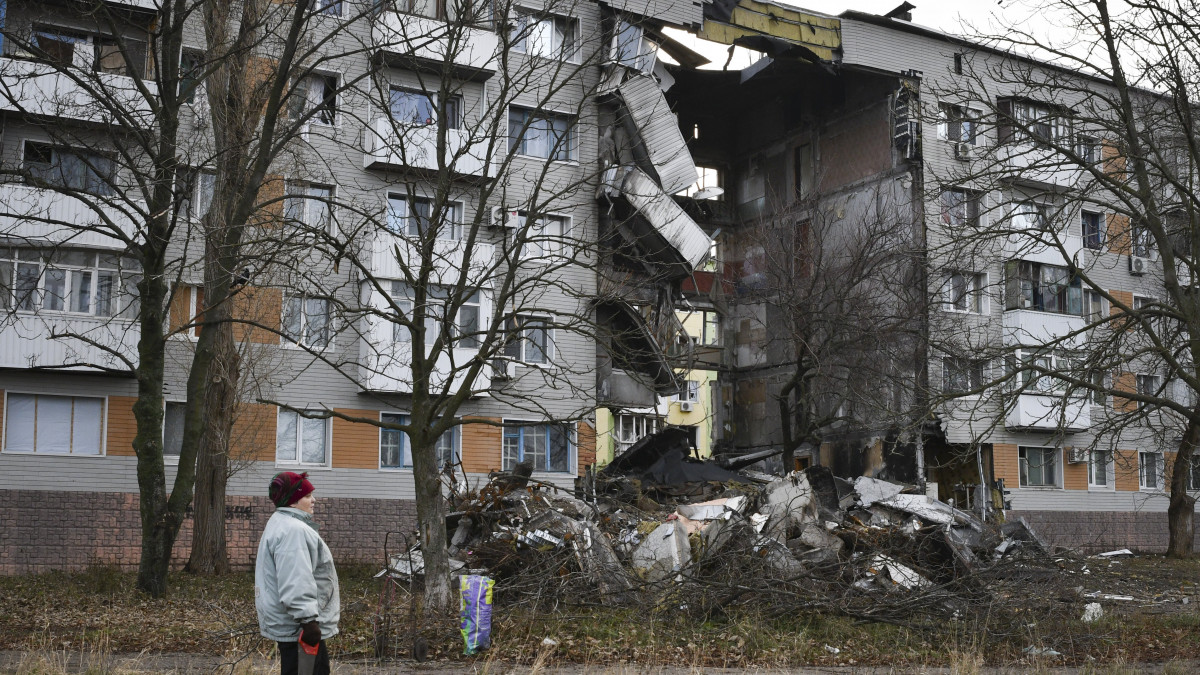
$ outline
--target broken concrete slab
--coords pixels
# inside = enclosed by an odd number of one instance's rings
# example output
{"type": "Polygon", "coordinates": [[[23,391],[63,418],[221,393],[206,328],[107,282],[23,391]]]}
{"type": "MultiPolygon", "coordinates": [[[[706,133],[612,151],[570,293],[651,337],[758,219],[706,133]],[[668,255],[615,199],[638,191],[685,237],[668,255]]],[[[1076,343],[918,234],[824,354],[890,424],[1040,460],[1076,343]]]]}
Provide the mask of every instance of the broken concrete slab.
{"type": "Polygon", "coordinates": [[[982,531],[982,525],[973,515],[957,509],[939,501],[922,494],[897,494],[887,499],[879,500],[878,505],[915,515],[924,520],[933,523],[943,525],[950,525],[955,524],[968,526],[977,531],[982,531]]]}
{"type": "Polygon", "coordinates": [[[854,490],[858,497],[858,503],[864,507],[869,507],[876,502],[894,497],[903,491],[904,486],[889,482],[865,476],[856,477],[853,483],[854,490]]]}
{"type": "Polygon", "coordinates": [[[691,562],[691,553],[686,530],[677,519],[662,524],[648,534],[632,554],[632,563],[635,569],[649,581],[660,581],[677,574],[691,562]]]}
{"type": "Polygon", "coordinates": [[[932,583],[909,566],[903,564],[888,556],[878,554],[871,559],[871,567],[878,571],[885,572],[893,585],[906,590],[920,589],[928,586],[932,583]]]}

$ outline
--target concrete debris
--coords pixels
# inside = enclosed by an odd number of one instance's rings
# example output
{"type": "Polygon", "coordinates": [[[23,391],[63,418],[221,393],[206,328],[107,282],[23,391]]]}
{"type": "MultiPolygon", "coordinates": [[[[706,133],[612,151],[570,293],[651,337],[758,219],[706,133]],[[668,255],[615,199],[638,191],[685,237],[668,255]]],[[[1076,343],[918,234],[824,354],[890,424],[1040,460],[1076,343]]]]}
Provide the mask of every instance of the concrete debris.
{"type": "Polygon", "coordinates": [[[1133,556],[1134,554],[1130,549],[1121,549],[1097,554],[1093,557],[1105,558],[1109,558],[1127,556],[1133,556]]]}
{"type": "MultiPolygon", "coordinates": [[[[446,523],[453,569],[492,576],[499,583],[530,583],[534,589],[549,584],[598,594],[606,602],[623,602],[691,582],[754,584],[814,580],[832,592],[862,595],[971,591],[957,582],[993,560],[1015,556],[1048,556],[1048,549],[1023,519],[988,528],[974,516],[919,492],[916,488],[866,476],[844,481],[826,467],[812,467],[780,477],[756,473],[742,466],[735,472],[713,461],[700,461],[681,455],[679,434],[669,434],[640,443],[604,469],[581,479],[580,499],[562,494],[545,483],[531,480],[521,488],[521,477],[500,471],[478,490],[456,494],[446,523]]],[[[386,573],[408,577],[420,576],[425,568],[419,548],[391,556],[386,573]]]]}
{"type": "Polygon", "coordinates": [[[1096,602],[1086,604],[1081,620],[1085,623],[1092,623],[1100,620],[1103,616],[1103,610],[1101,604],[1096,602]]]}

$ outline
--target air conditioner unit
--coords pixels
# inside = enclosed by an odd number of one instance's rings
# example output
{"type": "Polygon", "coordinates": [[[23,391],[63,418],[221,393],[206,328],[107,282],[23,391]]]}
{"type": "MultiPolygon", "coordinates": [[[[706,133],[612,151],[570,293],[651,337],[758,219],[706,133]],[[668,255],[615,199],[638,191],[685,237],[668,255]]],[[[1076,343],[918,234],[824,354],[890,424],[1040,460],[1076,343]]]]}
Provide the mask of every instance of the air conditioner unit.
{"type": "Polygon", "coordinates": [[[1129,270],[1131,275],[1139,276],[1144,274],[1148,271],[1151,260],[1148,258],[1131,255],[1129,259],[1129,270]]]}
{"type": "Polygon", "coordinates": [[[679,404],[679,408],[681,412],[688,413],[693,411],[694,402],[688,401],[680,401],[679,404]]]}
{"type": "Polygon", "coordinates": [[[971,144],[963,142],[956,142],[954,145],[954,155],[957,159],[964,160],[970,159],[974,148],[971,144]]]}
{"type": "Polygon", "coordinates": [[[1067,453],[1068,463],[1075,464],[1087,463],[1088,459],[1088,452],[1086,448],[1070,448],[1067,453]]]}
{"type": "Polygon", "coordinates": [[[505,209],[501,207],[492,207],[491,214],[491,222],[492,226],[497,227],[514,228],[518,227],[520,211],[511,209],[505,209]]]}

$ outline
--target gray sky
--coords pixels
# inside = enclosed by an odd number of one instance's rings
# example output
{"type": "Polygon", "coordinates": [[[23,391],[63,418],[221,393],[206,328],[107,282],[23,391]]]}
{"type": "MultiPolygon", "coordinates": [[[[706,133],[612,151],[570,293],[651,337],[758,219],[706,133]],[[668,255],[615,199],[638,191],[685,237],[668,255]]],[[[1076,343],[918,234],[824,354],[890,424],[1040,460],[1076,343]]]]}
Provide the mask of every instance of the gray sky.
{"type": "MultiPolygon", "coordinates": [[[[991,13],[1004,10],[996,0],[908,0],[917,7],[913,12],[913,22],[949,33],[961,33],[962,21],[966,21],[983,28],[987,27],[991,13]]],[[[784,3],[821,13],[835,15],[847,10],[855,10],[882,15],[900,5],[904,0],[778,0],[784,3]]]]}

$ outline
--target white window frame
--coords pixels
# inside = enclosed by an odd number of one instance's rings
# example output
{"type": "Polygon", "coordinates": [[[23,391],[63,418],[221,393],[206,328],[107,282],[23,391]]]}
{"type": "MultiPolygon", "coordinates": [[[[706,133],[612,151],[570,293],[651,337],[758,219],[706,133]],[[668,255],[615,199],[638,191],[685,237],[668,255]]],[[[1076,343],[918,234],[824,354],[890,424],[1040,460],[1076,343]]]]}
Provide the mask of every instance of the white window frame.
{"type": "MultiPolygon", "coordinates": [[[[405,86],[400,84],[393,84],[389,86],[388,117],[399,127],[412,128],[430,127],[436,129],[439,121],[438,115],[442,112],[442,99],[438,93],[431,93],[416,87],[405,86]],[[396,117],[392,99],[392,95],[397,92],[427,98],[434,117],[427,118],[424,122],[418,121],[406,121],[396,117]]],[[[453,94],[446,97],[449,101],[453,101],[453,115],[446,111],[445,116],[449,120],[448,130],[461,130],[464,125],[463,115],[464,109],[462,95],[453,94]]]]}
{"type": "MultiPolygon", "coordinates": [[[[1135,390],[1137,394],[1147,396],[1156,396],[1165,397],[1169,394],[1163,386],[1163,379],[1161,375],[1157,373],[1135,373],[1135,390]],[[1148,392],[1142,383],[1148,383],[1153,385],[1148,392]]],[[[1138,409],[1142,409],[1146,404],[1138,400],[1137,405],[1138,409]]]]}
{"type": "MultiPolygon", "coordinates": [[[[484,291],[480,288],[459,303],[453,323],[454,336],[453,349],[460,350],[478,350],[482,332],[485,328],[484,323],[487,318],[484,313],[485,301],[484,291]],[[463,330],[464,318],[463,311],[473,306],[476,311],[476,327],[468,334],[463,330]],[[476,344],[469,344],[473,340],[476,344]]],[[[440,334],[442,321],[438,312],[434,311],[445,307],[448,298],[435,295],[442,292],[432,289],[446,289],[447,296],[452,290],[450,286],[430,285],[426,295],[428,307],[425,318],[425,339],[427,345],[431,345],[440,334]]],[[[391,280],[390,297],[411,319],[414,308],[413,291],[404,281],[391,280]]],[[[408,328],[399,322],[393,322],[392,343],[411,343],[412,335],[408,328]]]]}
{"type": "Polygon", "coordinates": [[[629,20],[628,16],[620,15],[615,18],[613,33],[609,51],[609,59],[613,62],[644,73],[652,73],[657,57],[657,46],[654,41],[646,37],[644,27],[629,20]]]}
{"type": "Polygon", "coordinates": [[[938,212],[944,227],[963,228],[978,227],[982,225],[984,217],[984,192],[960,186],[950,185],[943,187],[938,196],[938,212]],[[960,223],[954,216],[954,210],[950,204],[948,195],[955,194],[961,195],[965,216],[960,223]],[[971,213],[973,207],[975,214],[971,213]]]}
{"type": "Polygon", "coordinates": [[[1105,491],[1115,491],[1115,460],[1113,452],[1105,450],[1089,450],[1087,456],[1088,490],[1105,491]],[[1101,460],[1104,464],[1103,483],[1097,482],[1096,478],[1098,474],[1097,466],[1101,460]]]}
{"type": "Polygon", "coordinates": [[[1107,231],[1107,215],[1103,212],[1085,208],[1080,210],[1080,234],[1085,248],[1094,251],[1104,251],[1108,242],[1107,231]],[[1094,246],[1090,245],[1088,235],[1085,226],[1087,216],[1095,216],[1097,220],[1097,240],[1094,246]]]}
{"type": "MultiPolygon", "coordinates": [[[[332,429],[331,418],[305,418],[299,412],[280,407],[277,411],[276,424],[276,442],[275,463],[277,467],[300,467],[318,469],[330,468],[332,464],[332,429]],[[324,459],[321,463],[303,462],[303,427],[305,422],[322,422],[324,429],[324,459]],[[281,459],[279,455],[280,445],[280,417],[285,414],[294,415],[296,419],[295,432],[295,460],[281,459]]],[[[325,413],[321,410],[306,410],[302,412],[311,413],[325,413]]]]}
{"type": "Polygon", "coordinates": [[[681,391],[673,395],[674,400],[681,402],[687,402],[698,403],[701,383],[699,380],[693,380],[689,379],[684,381],[684,385],[681,391]]]}
{"type": "Polygon", "coordinates": [[[953,270],[945,273],[942,297],[942,310],[948,312],[981,315],[988,315],[990,311],[989,297],[986,291],[989,281],[989,276],[987,272],[975,272],[967,270],[953,270]],[[965,282],[961,298],[956,298],[955,278],[962,278],[965,282]],[[964,307],[958,307],[959,300],[963,301],[964,307]]]}
{"type": "MultiPolygon", "coordinates": [[[[167,450],[168,410],[171,406],[186,406],[186,401],[170,400],[164,400],[164,406],[163,429],[163,457],[165,465],[179,465],[180,454],[168,454],[167,450]]],[[[181,444],[182,442],[183,430],[181,427],[179,431],[181,444]]],[[[181,424],[185,423],[184,420],[180,420],[181,424]]]]}
{"type": "Polygon", "coordinates": [[[58,457],[107,457],[107,443],[109,400],[107,396],[68,395],[21,390],[4,390],[3,453],[9,454],[36,455],[58,457]],[[14,427],[10,417],[11,398],[15,395],[35,398],[44,397],[72,399],[71,442],[71,450],[66,453],[39,452],[36,444],[37,422],[34,422],[34,446],[32,450],[15,450],[10,447],[9,434],[14,427]],[[98,432],[98,451],[94,453],[74,453],[74,399],[88,399],[100,402],[100,426],[98,432]]]}
{"type": "Polygon", "coordinates": [[[0,281],[0,311],[11,311],[24,314],[38,314],[112,319],[119,318],[137,306],[136,288],[131,289],[140,277],[140,271],[123,267],[134,262],[121,257],[115,252],[86,249],[51,249],[0,247],[0,275],[8,275],[8,281],[0,281]],[[98,296],[102,273],[110,277],[108,293],[109,314],[98,313],[98,296]],[[89,275],[86,289],[78,288],[86,296],[89,309],[85,312],[76,310],[76,280],[84,274],[89,275]],[[62,294],[49,295],[47,288],[50,272],[62,272],[62,294]],[[32,288],[19,287],[22,272],[37,267],[36,283],[32,288]],[[89,256],[90,262],[83,264],[63,260],[68,256],[89,256]],[[47,307],[48,302],[61,303],[61,307],[47,307]],[[103,258],[110,258],[109,262],[101,263],[103,258]]]}
{"type": "Polygon", "coordinates": [[[283,339],[282,346],[298,349],[306,348],[313,351],[321,351],[332,347],[335,341],[335,333],[331,300],[328,296],[301,293],[297,294],[286,294],[283,299],[281,314],[280,334],[283,339]],[[307,303],[311,300],[325,302],[325,339],[324,344],[313,344],[309,332],[309,315],[307,303]],[[300,327],[298,336],[293,337],[288,329],[289,304],[297,299],[300,303],[299,314],[300,327]]]}
{"type": "Polygon", "coordinates": [[[517,227],[514,231],[524,232],[526,239],[522,245],[518,256],[521,261],[544,264],[548,264],[565,259],[568,250],[567,240],[572,230],[572,216],[559,213],[546,213],[527,226],[527,217],[525,212],[519,210],[517,220],[517,227]]]}
{"type": "Polygon", "coordinates": [[[185,210],[188,218],[193,222],[199,222],[210,210],[212,201],[215,195],[216,184],[216,174],[215,170],[203,167],[193,167],[188,169],[188,174],[184,177],[187,182],[183,187],[187,190],[187,204],[185,210]],[[207,195],[204,193],[207,187],[207,195]]]}
{"type": "Polygon", "coordinates": [[[502,419],[501,449],[502,469],[511,470],[515,464],[525,459],[525,442],[524,430],[533,427],[545,427],[547,436],[546,445],[546,462],[549,464],[551,427],[558,426],[562,428],[567,445],[567,468],[560,470],[556,470],[542,467],[534,466],[533,473],[540,473],[562,475],[574,475],[577,471],[577,441],[573,425],[560,422],[540,422],[511,419],[502,419]],[[510,458],[505,447],[512,435],[512,430],[518,430],[518,452],[516,458],[510,458]]]}
{"type": "Polygon", "coordinates": [[[36,164],[40,168],[43,162],[32,162],[28,157],[30,145],[39,146],[49,150],[51,158],[48,169],[40,169],[49,171],[62,166],[61,154],[65,152],[81,158],[80,163],[86,173],[87,178],[97,181],[92,187],[97,189],[89,189],[89,185],[63,185],[53,180],[41,179],[45,183],[71,190],[77,190],[84,193],[102,197],[114,196],[116,192],[112,183],[116,181],[119,170],[111,155],[88,148],[74,147],[55,142],[28,138],[21,141],[20,165],[22,169],[33,172],[31,165],[36,164]],[[94,169],[103,159],[111,163],[107,177],[94,169]]]}
{"type": "MultiPolygon", "coordinates": [[[[199,308],[198,303],[201,287],[197,284],[181,284],[176,286],[174,291],[177,297],[181,293],[186,294],[186,311],[187,316],[183,318],[183,325],[196,322],[199,308]]],[[[190,328],[172,333],[171,337],[177,339],[197,340],[199,336],[200,326],[194,325],[190,328]]]]}
{"type": "MultiPolygon", "coordinates": [[[[301,103],[294,103],[292,110],[300,112],[295,118],[301,118],[308,115],[303,124],[305,132],[310,126],[317,125],[328,128],[340,127],[341,117],[342,98],[340,88],[342,77],[340,73],[313,70],[299,79],[306,81],[303,86],[303,98],[301,103]],[[323,94],[329,84],[332,79],[333,94],[332,107],[332,120],[326,121],[321,119],[321,114],[312,112],[320,107],[324,107],[326,100],[323,95],[319,101],[314,97],[312,85],[314,81],[321,83],[323,94]]],[[[292,92],[291,96],[296,96],[300,85],[297,83],[292,92]]]]}
{"type": "Polygon", "coordinates": [[[1082,288],[1082,312],[1081,316],[1087,321],[1092,322],[1098,322],[1103,321],[1105,317],[1109,316],[1110,309],[1107,301],[1099,291],[1087,288],[1082,288]]]}
{"type": "Polygon", "coordinates": [[[613,422],[612,433],[614,448],[614,457],[619,456],[630,447],[646,436],[656,433],[665,425],[661,416],[651,413],[620,412],[613,414],[613,422]]]}
{"type": "MultiPolygon", "coordinates": [[[[134,77],[127,73],[117,73],[100,69],[100,56],[97,52],[102,44],[116,45],[126,37],[100,33],[94,30],[80,29],[47,23],[35,22],[31,27],[29,38],[31,45],[35,40],[36,34],[41,33],[52,34],[57,31],[59,35],[70,40],[71,45],[85,45],[85,49],[72,48],[72,60],[71,67],[87,71],[102,72],[109,76],[134,77]]],[[[140,64],[132,63],[125,59],[125,71],[131,70],[146,78],[147,62],[140,64]]],[[[129,50],[127,41],[126,55],[135,56],[129,50]]],[[[144,60],[148,54],[142,53],[144,60]]],[[[147,50],[150,43],[146,40],[147,50]]]]}
{"type": "Polygon", "coordinates": [[[513,104],[509,108],[506,118],[506,133],[508,140],[507,150],[515,156],[577,165],[579,154],[579,132],[577,115],[513,104]],[[532,126],[530,120],[535,118],[551,121],[557,117],[566,121],[566,138],[563,144],[552,143],[546,147],[550,155],[529,154],[523,150],[529,141],[524,134],[514,138],[513,133],[521,129],[528,133],[532,126]],[[524,112],[526,118],[515,131],[513,127],[513,109],[524,112]],[[566,156],[555,156],[556,149],[566,156]]]}
{"type": "Polygon", "coordinates": [[[332,235],[335,234],[336,210],[333,203],[337,194],[335,185],[303,181],[288,181],[284,204],[284,217],[290,223],[297,223],[302,227],[332,235]],[[318,219],[319,208],[323,208],[325,223],[313,221],[318,219]]]}
{"type": "Polygon", "coordinates": [[[1165,481],[1165,454],[1159,451],[1138,451],[1138,460],[1139,489],[1143,491],[1160,492],[1164,492],[1166,488],[1165,481]],[[1151,486],[1147,485],[1146,478],[1147,458],[1151,458],[1154,463],[1154,469],[1153,474],[1157,485],[1151,486]]]}
{"type": "Polygon", "coordinates": [[[551,367],[555,362],[556,353],[555,340],[555,333],[550,316],[538,314],[518,315],[506,320],[506,332],[508,340],[502,351],[505,357],[523,365],[538,367],[551,367]],[[545,333],[545,346],[543,350],[543,360],[530,360],[530,350],[526,347],[532,343],[527,332],[531,330],[539,330],[545,333]],[[531,329],[527,326],[531,322],[537,322],[542,324],[531,329]]]}
{"type": "MultiPolygon", "coordinates": [[[[412,472],[412,457],[411,442],[406,432],[381,427],[379,431],[378,462],[378,470],[386,472],[412,472]],[[385,434],[395,434],[399,444],[399,464],[394,466],[384,464],[383,457],[385,434]]],[[[449,437],[449,445],[450,459],[452,464],[461,462],[461,425],[457,425],[444,432],[438,440],[440,455],[445,451],[445,442],[449,437]]],[[[407,424],[409,420],[409,412],[388,411],[380,411],[380,421],[386,423],[385,416],[400,418],[392,423],[407,424]]],[[[439,467],[445,467],[446,457],[439,455],[439,467]]]]}
{"type": "Polygon", "coordinates": [[[968,399],[977,398],[979,394],[970,394],[964,393],[982,387],[988,376],[988,361],[984,359],[974,359],[952,356],[943,356],[941,361],[942,371],[942,390],[943,394],[955,397],[968,399]],[[967,369],[965,373],[968,381],[966,388],[961,390],[952,389],[949,384],[949,379],[951,371],[951,362],[958,362],[957,366],[966,364],[967,369]]]}
{"type": "Polygon", "coordinates": [[[314,14],[333,17],[342,17],[346,0],[314,0],[311,11],[314,14]]]}
{"type": "Polygon", "coordinates": [[[1063,483],[1063,453],[1062,448],[1041,446],[1018,446],[1019,488],[1024,489],[1062,489],[1063,483]],[[1044,451],[1049,450],[1054,462],[1053,466],[1055,473],[1052,483],[1027,485],[1022,482],[1023,476],[1028,473],[1028,469],[1021,471],[1021,463],[1027,463],[1027,458],[1022,457],[1022,453],[1030,449],[1044,451]]]}
{"type": "Polygon", "coordinates": [[[571,63],[580,63],[581,21],[575,17],[517,6],[515,24],[510,35],[513,51],[534,57],[571,63]],[[566,23],[570,31],[570,44],[565,46],[554,25],[560,21],[566,23]],[[534,20],[539,27],[535,28],[531,26],[534,20]]]}
{"type": "Polygon", "coordinates": [[[981,121],[984,113],[981,108],[968,105],[945,102],[939,102],[938,109],[937,138],[954,143],[964,143],[973,147],[980,145],[981,129],[981,121]],[[952,128],[955,124],[959,124],[959,133],[958,138],[953,137],[952,128]],[[966,128],[970,130],[964,139],[963,122],[967,122],[966,128]],[[957,114],[957,119],[953,116],[957,114]]]}
{"type": "MultiPolygon", "coordinates": [[[[432,212],[433,199],[419,194],[411,194],[403,192],[387,192],[385,199],[384,228],[393,234],[403,237],[420,237],[419,219],[413,215],[412,203],[426,203],[432,212]],[[403,204],[403,213],[393,208],[393,204],[403,204]]],[[[437,229],[437,240],[461,241],[464,229],[463,212],[463,202],[454,200],[446,202],[443,212],[443,221],[437,229]],[[450,222],[445,222],[448,216],[450,222]]]]}

